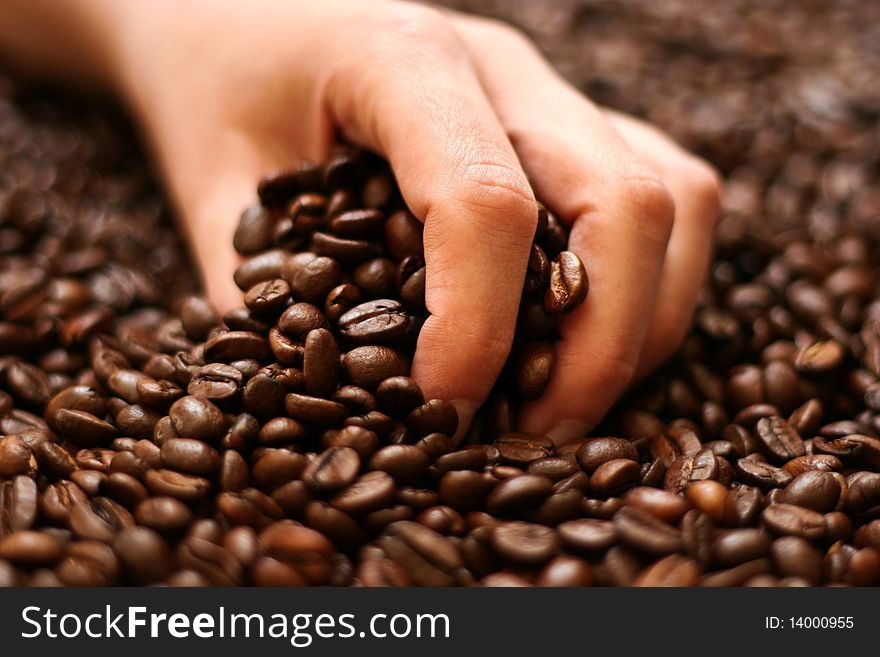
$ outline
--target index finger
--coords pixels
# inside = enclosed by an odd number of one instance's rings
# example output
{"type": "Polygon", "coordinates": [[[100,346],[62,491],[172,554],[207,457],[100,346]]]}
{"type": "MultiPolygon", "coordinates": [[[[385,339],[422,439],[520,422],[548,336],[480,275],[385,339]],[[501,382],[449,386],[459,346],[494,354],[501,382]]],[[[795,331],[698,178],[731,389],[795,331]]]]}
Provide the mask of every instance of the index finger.
{"type": "Polygon", "coordinates": [[[489,392],[509,353],[531,243],[537,222],[536,203],[515,152],[483,92],[453,29],[433,10],[409,8],[398,24],[384,31],[385,38],[332,82],[328,94],[334,116],[351,139],[379,151],[389,159],[407,204],[424,224],[426,275],[426,305],[431,314],[420,333],[412,371],[427,398],[442,398],[454,402],[465,425],[489,392]]]}

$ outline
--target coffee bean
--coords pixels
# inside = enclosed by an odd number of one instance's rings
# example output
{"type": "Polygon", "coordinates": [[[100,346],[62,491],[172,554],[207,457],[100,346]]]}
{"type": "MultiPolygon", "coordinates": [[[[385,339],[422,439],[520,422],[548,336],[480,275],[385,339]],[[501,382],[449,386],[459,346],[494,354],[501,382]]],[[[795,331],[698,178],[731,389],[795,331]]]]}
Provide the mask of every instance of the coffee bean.
{"type": "Polygon", "coordinates": [[[388,445],[377,451],[369,461],[369,467],[374,470],[384,471],[391,475],[398,483],[412,483],[418,480],[426,471],[429,465],[429,458],[423,449],[412,445],[388,445]]]}
{"type": "Polygon", "coordinates": [[[551,529],[541,525],[520,521],[512,521],[497,525],[492,529],[491,542],[493,547],[501,557],[518,564],[529,565],[536,565],[546,562],[558,552],[560,547],[559,536],[551,529]]]}
{"type": "Polygon", "coordinates": [[[616,495],[638,484],[640,476],[640,467],[636,461],[623,458],[615,458],[599,465],[590,478],[590,486],[593,493],[602,497],[608,497],[616,495]]]}
{"type": "Polygon", "coordinates": [[[286,411],[291,418],[306,424],[328,426],[340,424],[348,415],[346,407],[342,404],[317,397],[292,393],[286,395],[284,404],[286,411]]]}
{"type": "Polygon", "coordinates": [[[31,450],[21,437],[13,435],[0,437],[0,477],[10,478],[20,474],[33,474],[36,469],[36,460],[31,450]]]}
{"type": "Polygon", "coordinates": [[[645,568],[635,579],[632,585],[644,587],[690,587],[696,585],[700,572],[699,565],[692,559],[679,555],[668,555],[645,568]]]}
{"type": "Polygon", "coordinates": [[[280,271],[281,276],[289,285],[294,299],[314,304],[323,302],[328,292],[341,283],[342,272],[338,262],[332,258],[307,252],[287,257],[284,261],[280,271]]]}
{"type": "Polygon", "coordinates": [[[346,376],[352,383],[367,389],[373,389],[386,379],[392,377],[408,375],[408,365],[397,351],[385,346],[372,345],[354,348],[345,354],[342,361],[342,366],[346,376]]]}
{"type": "Polygon", "coordinates": [[[223,414],[212,402],[205,398],[191,395],[178,400],[170,407],[169,414],[175,430],[179,436],[201,440],[211,443],[216,443],[223,435],[227,428],[227,422],[223,414]]]}
{"type": "Polygon", "coordinates": [[[175,533],[183,530],[191,524],[192,514],[188,507],[181,501],[172,497],[161,496],[147,499],[138,504],[134,512],[134,516],[138,523],[156,530],[161,533],[175,533]]]}
{"type": "Polygon", "coordinates": [[[330,395],[337,386],[339,375],[339,351],[333,335],[326,329],[318,328],[310,331],[306,336],[303,360],[303,370],[306,394],[318,396],[330,395]]]}
{"type": "Polygon", "coordinates": [[[519,352],[516,367],[516,378],[517,388],[521,396],[526,399],[536,399],[542,395],[549,381],[554,361],[554,352],[552,343],[544,341],[539,341],[530,343],[519,352]]]}
{"type": "Polygon", "coordinates": [[[680,496],[664,490],[643,486],[639,486],[628,491],[624,498],[627,503],[644,511],[665,523],[673,525],[677,524],[689,508],[688,502],[680,496]]]}
{"type": "Polygon", "coordinates": [[[487,510],[494,515],[509,515],[526,509],[535,507],[546,499],[552,493],[553,485],[548,479],[535,475],[524,474],[509,478],[497,485],[487,499],[487,510]]]}
{"type": "Polygon", "coordinates": [[[230,330],[213,334],[205,344],[205,359],[209,362],[228,362],[241,359],[253,358],[259,360],[265,359],[269,353],[269,344],[265,337],[250,331],[234,331],[230,330]]]}
{"type": "Polygon", "coordinates": [[[244,298],[244,303],[251,312],[258,316],[275,317],[285,309],[289,301],[291,290],[287,282],[280,278],[274,278],[257,283],[248,289],[244,298]]]}
{"type": "Polygon", "coordinates": [[[782,463],[797,457],[804,455],[804,444],[797,432],[782,418],[777,416],[763,418],[757,422],[757,434],[768,457],[782,463]]]}
{"type": "Polygon", "coordinates": [[[681,532],[652,516],[634,507],[623,507],[614,517],[614,522],[619,540],[631,548],[655,555],[661,555],[670,554],[681,550],[682,546],[681,532]]]}
{"type": "Polygon", "coordinates": [[[365,474],[331,499],[330,505],[352,515],[360,515],[384,507],[393,501],[395,494],[394,480],[385,472],[378,471],[365,474]]]}
{"type": "Polygon", "coordinates": [[[376,398],[384,411],[395,416],[405,416],[415,408],[422,405],[425,401],[419,386],[411,378],[403,376],[395,376],[383,380],[376,389],[376,398]]]}
{"type": "Polygon", "coordinates": [[[812,585],[817,585],[822,581],[823,573],[823,556],[821,551],[814,547],[806,540],[797,536],[784,536],[773,542],[771,549],[773,563],[776,569],[782,576],[802,578],[812,585]]]}
{"type": "Polygon", "coordinates": [[[799,536],[810,541],[817,541],[823,538],[825,534],[825,523],[821,514],[809,509],[785,503],[769,505],[762,513],[762,521],[770,530],[779,535],[788,535],[799,536]]]}
{"type": "Polygon", "coordinates": [[[177,438],[166,441],[161,448],[161,459],[164,466],[185,473],[199,475],[205,475],[213,473],[219,468],[221,459],[219,453],[203,441],[186,438],[177,438]]]}
{"type": "Polygon", "coordinates": [[[12,562],[27,565],[41,565],[50,564],[59,560],[63,555],[64,549],[60,542],[48,533],[28,530],[21,530],[10,533],[0,540],[0,559],[6,559],[12,562]]]}
{"type": "Polygon", "coordinates": [[[170,549],[164,539],[155,531],[147,527],[134,526],[122,529],[113,541],[113,548],[127,577],[137,584],[146,584],[158,581],[166,577],[172,572],[174,565],[170,549]]]}
{"type": "Polygon", "coordinates": [[[237,395],[243,383],[244,377],[237,369],[229,365],[218,363],[210,363],[200,368],[198,372],[190,380],[187,389],[188,395],[202,397],[214,403],[222,404],[231,400],[237,395]]]}
{"type": "Polygon", "coordinates": [[[719,535],[713,546],[713,552],[716,563],[723,567],[731,567],[749,561],[769,556],[772,541],[770,537],[764,530],[753,528],[740,529],[726,530],[719,535]]]}
{"type": "Polygon", "coordinates": [[[581,467],[588,473],[592,473],[603,464],[614,459],[626,459],[634,461],[638,461],[638,453],[633,443],[621,438],[604,437],[606,438],[590,438],[577,450],[577,460],[581,467]]]}
{"type": "Polygon", "coordinates": [[[391,215],[385,223],[385,242],[393,257],[400,261],[407,256],[416,256],[423,257],[424,253],[422,238],[423,226],[413,215],[406,210],[402,210],[391,215]]]}
{"type": "Polygon", "coordinates": [[[788,503],[809,508],[822,513],[834,510],[837,505],[842,493],[841,480],[845,487],[845,480],[841,475],[837,475],[840,479],[836,478],[832,473],[817,471],[809,471],[796,476],[785,488],[783,494],[784,501],[788,503]]]}
{"type": "Polygon", "coordinates": [[[105,542],[111,542],[119,531],[134,524],[134,518],[123,506],[105,497],[94,497],[81,504],[75,504],[70,511],[69,527],[80,538],[105,542]]]}
{"type": "Polygon", "coordinates": [[[144,477],[144,482],[147,487],[154,495],[167,496],[175,498],[187,503],[196,503],[202,501],[210,493],[211,487],[210,481],[202,477],[187,474],[167,469],[158,469],[148,471],[144,477]]]}
{"type": "Polygon", "coordinates": [[[586,298],[589,287],[587,274],[583,264],[576,254],[564,250],[551,262],[550,283],[544,298],[544,305],[547,310],[554,314],[568,313],[578,307],[586,298]]]}
{"type": "Polygon", "coordinates": [[[349,447],[334,447],[326,450],[319,455],[307,466],[303,474],[303,480],[310,489],[320,492],[327,492],[341,489],[351,484],[356,478],[360,465],[360,459],[356,451],[349,447]]]}

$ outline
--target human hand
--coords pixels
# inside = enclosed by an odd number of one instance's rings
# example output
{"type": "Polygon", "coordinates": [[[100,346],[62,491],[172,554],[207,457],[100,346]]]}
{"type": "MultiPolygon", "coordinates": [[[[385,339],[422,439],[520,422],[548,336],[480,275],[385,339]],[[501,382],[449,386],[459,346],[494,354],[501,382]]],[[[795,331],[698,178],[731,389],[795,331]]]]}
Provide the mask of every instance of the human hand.
{"type": "Polygon", "coordinates": [[[557,442],[582,434],[597,422],[626,387],[672,354],[684,336],[709,262],[713,226],[718,210],[718,181],[709,166],[689,155],[656,130],[633,119],[599,109],[557,75],[525,37],[503,24],[398,1],[189,0],[177,3],[134,2],[117,14],[118,83],[148,132],[187,228],[211,298],[223,309],[241,304],[230,275],[238,263],[230,245],[239,211],[251,202],[256,181],[267,172],[325,159],[339,129],[347,139],[383,154],[390,161],[408,206],[425,225],[426,301],[431,315],[421,332],[412,370],[426,396],[454,400],[465,424],[491,388],[509,352],[537,213],[532,189],[571,230],[570,247],[584,261],[591,281],[588,300],[562,322],[552,378],[543,397],[526,408],[521,419],[525,430],[548,432],[557,442]]]}

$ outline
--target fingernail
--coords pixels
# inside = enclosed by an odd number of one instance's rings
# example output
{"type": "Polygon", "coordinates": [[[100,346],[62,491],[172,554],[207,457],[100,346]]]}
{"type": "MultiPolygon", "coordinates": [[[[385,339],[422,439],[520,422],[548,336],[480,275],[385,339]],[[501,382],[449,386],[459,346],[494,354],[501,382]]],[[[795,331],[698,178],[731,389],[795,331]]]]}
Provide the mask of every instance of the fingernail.
{"type": "Polygon", "coordinates": [[[457,410],[459,422],[458,428],[455,434],[452,438],[454,444],[459,444],[464,437],[473,419],[478,407],[475,403],[469,400],[458,399],[450,401],[457,410]]]}
{"type": "Polygon", "coordinates": [[[589,429],[589,425],[584,422],[576,420],[568,420],[559,423],[546,433],[556,445],[561,445],[575,439],[584,437],[589,429]]]}

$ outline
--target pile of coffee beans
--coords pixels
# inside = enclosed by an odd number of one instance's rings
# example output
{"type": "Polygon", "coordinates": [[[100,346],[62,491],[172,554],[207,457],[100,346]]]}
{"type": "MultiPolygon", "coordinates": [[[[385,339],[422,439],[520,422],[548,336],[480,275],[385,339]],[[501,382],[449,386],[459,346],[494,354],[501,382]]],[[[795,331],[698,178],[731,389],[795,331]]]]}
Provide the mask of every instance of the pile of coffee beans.
{"type": "MultiPolygon", "coordinates": [[[[783,24],[818,11],[832,12],[817,37],[801,24],[796,45],[727,4],[696,18],[684,3],[577,2],[505,8],[535,25],[551,56],[596,97],[652,118],[720,165],[731,187],[717,237],[718,251],[690,333],[678,356],[616,408],[592,434],[557,448],[544,436],[517,432],[516,414],[522,400],[539,397],[552,371],[556,321],[586,298],[589,281],[558,220],[542,209],[525,282],[514,350],[491,396],[462,442],[453,443],[459,420],[449,403],[425,399],[408,374],[417,334],[426,317],[421,224],[406,210],[386,163],[370,154],[341,147],[327,163],[268,177],[257,188],[258,203],[243,212],[233,243],[244,259],[235,276],[244,304],[221,317],[193,291],[192,274],[134,146],[114,122],[98,121],[58,101],[29,100],[4,81],[0,91],[0,585],[627,585],[880,585],[880,220],[880,140],[874,127],[880,104],[864,84],[843,89],[806,72],[802,59],[839,34],[862,35],[876,20],[844,21],[838,8],[790,7],[783,24]],[[728,74],[709,78],[688,55],[694,51],[728,74]],[[705,113],[695,98],[726,110],[705,113]],[[622,61],[665,63],[629,69],[622,61]],[[589,53],[570,50],[590,41],[589,53]]],[[[842,79],[857,80],[870,51],[857,58],[820,58],[842,79]]]]}

